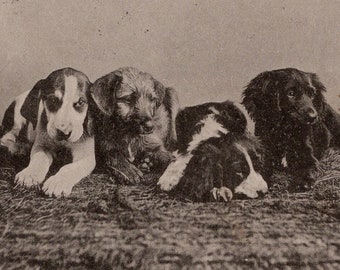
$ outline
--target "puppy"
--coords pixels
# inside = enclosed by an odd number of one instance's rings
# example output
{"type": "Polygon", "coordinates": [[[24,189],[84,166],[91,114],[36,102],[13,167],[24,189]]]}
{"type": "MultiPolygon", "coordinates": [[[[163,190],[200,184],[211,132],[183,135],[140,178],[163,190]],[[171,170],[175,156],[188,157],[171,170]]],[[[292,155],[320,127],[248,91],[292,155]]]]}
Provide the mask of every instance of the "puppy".
{"type": "Polygon", "coordinates": [[[326,90],[324,86],[320,81],[316,74],[304,72],[300,70],[292,68],[282,69],[264,72],[255,77],[247,86],[243,93],[243,100],[242,102],[255,122],[255,135],[260,137],[266,149],[265,166],[267,168],[266,177],[268,180],[272,174],[274,168],[280,167],[282,162],[290,171],[295,176],[295,180],[291,187],[294,191],[308,188],[313,184],[314,180],[312,173],[326,149],[331,145],[340,145],[340,116],[326,102],[323,94],[326,90]]]}
{"type": "Polygon", "coordinates": [[[15,176],[15,180],[18,184],[30,187],[34,185],[39,185],[44,181],[53,160],[59,152],[65,149],[72,154],[72,162],[60,168],[58,172],[45,181],[42,188],[45,193],[51,196],[66,196],[70,194],[74,185],[91,173],[95,166],[94,140],[92,128],[92,120],[88,108],[89,91],[91,84],[86,75],[79,71],[69,68],[64,68],[53,72],[45,79],[38,81],[31,90],[24,93],[16,98],[5,114],[4,120],[6,124],[4,134],[1,139],[1,144],[14,154],[21,150],[21,143],[23,136],[28,144],[33,144],[30,154],[29,165],[15,176]]]}
{"type": "Polygon", "coordinates": [[[267,193],[267,185],[260,173],[261,166],[260,151],[260,145],[256,139],[247,131],[247,121],[245,116],[234,103],[228,101],[221,103],[208,103],[186,108],[180,111],[176,119],[176,127],[178,138],[178,151],[174,153],[175,159],[166,170],[159,180],[158,184],[162,190],[167,191],[173,190],[181,193],[193,200],[198,201],[204,201],[212,199],[228,201],[232,198],[234,193],[238,194],[242,194],[249,198],[256,198],[261,193],[267,193]]]}
{"type": "Polygon", "coordinates": [[[147,172],[151,171],[156,172],[164,170],[170,160],[171,156],[169,152],[173,146],[176,140],[175,125],[175,118],[179,107],[177,95],[174,89],[165,87],[158,81],[148,74],[131,67],[121,68],[102,77],[95,81],[91,89],[93,99],[100,110],[96,115],[96,146],[97,156],[99,160],[98,164],[103,164],[117,177],[124,182],[129,183],[137,183],[142,179],[143,175],[142,171],[147,172]]]}

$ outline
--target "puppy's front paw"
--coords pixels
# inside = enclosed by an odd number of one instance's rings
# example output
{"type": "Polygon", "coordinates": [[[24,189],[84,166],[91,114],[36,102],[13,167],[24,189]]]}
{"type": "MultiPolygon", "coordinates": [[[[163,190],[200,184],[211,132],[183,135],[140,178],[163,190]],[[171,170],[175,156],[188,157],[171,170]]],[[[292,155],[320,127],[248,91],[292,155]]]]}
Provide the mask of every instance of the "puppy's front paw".
{"type": "Polygon", "coordinates": [[[162,175],[157,184],[162,191],[170,191],[176,187],[179,182],[180,178],[176,175],[173,175],[171,174],[166,173],[162,175]]]}
{"type": "Polygon", "coordinates": [[[146,174],[151,172],[151,171],[153,167],[153,163],[150,157],[145,157],[147,158],[144,158],[141,162],[138,167],[142,172],[146,174]]]}
{"type": "Polygon", "coordinates": [[[311,189],[315,182],[315,179],[313,173],[313,169],[308,169],[308,170],[300,172],[300,174],[297,174],[293,176],[295,177],[294,179],[290,184],[288,188],[289,191],[292,192],[305,192],[311,190],[311,189]]]}
{"type": "Polygon", "coordinates": [[[37,185],[38,185],[44,181],[45,175],[42,173],[41,173],[39,169],[30,167],[27,167],[16,175],[15,178],[15,182],[20,185],[23,185],[27,187],[31,187],[37,185]]]}
{"type": "Polygon", "coordinates": [[[213,197],[215,201],[220,201],[221,199],[226,202],[228,202],[232,200],[233,194],[231,190],[226,187],[217,188],[215,187],[209,192],[211,192],[213,197]]]}
{"type": "Polygon", "coordinates": [[[74,184],[66,178],[61,176],[55,175],[47,179],[43,186],[42,190],[43,190],[46,195],[59,197],[64,196],[66,197],[70,195],[72,191],[74,184]]]}
{"type": "Polygon", "coordinates": [[[161,190],[165,191],[169,191],[176,187],[177,185],[180,181],[183,176],[184,172],[185,169],[190,159],[186,157],[181,156],[169,165],[163,174],[160,178],[157,184],[159,186],[161,190]]]}

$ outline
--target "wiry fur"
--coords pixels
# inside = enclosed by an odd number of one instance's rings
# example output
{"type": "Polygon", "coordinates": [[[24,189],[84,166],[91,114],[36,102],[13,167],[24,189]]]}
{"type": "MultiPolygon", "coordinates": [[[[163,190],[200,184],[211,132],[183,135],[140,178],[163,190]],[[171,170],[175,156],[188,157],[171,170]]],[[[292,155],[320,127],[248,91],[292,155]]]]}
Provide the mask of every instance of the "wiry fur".
{"type": "Polygon", "coordinates": [[[98,164],[101,164],[121,180],[128,183],[132,183],[139,182],[142,178],[142,173],[138,167],[145,157],[150,157],[154,164],[153,170],[160,171],[164,169],[169,162],[171,157],[168,151],[171,150],[176,140],[176,134],[174,124],[175,119],[179,105],[177,95],[174,89],[165,87],[158,81],[153,78],[150,74],[143,72],[131,67],[121,68],[102,77],[96,80],[91,90],[92,96],[99,109],[95,122],[96,138],[96,145],[98,164]]]}
{"type": "Polygon", "coordinates": [[[266,149],[265,167],[267,168],[266,177],[270,178],[273,168],[280,166],[283,158],[287,161],[288,168],[295,177],[296,181],[292,187],[294,189],[305,188],[313,183],[313,179],[311,173],[327,148],[331,145],[340,145],[340,116],[325,101],[323,94],[326,90],[324,85],[320,81],[316,74],[304,72],[300,70],[292,68],[275,70],[263,72],[253,79],[247,86],[243,93],[243,100],[242,102],[255,122],[255,135],[260,137],[266,149]]]}

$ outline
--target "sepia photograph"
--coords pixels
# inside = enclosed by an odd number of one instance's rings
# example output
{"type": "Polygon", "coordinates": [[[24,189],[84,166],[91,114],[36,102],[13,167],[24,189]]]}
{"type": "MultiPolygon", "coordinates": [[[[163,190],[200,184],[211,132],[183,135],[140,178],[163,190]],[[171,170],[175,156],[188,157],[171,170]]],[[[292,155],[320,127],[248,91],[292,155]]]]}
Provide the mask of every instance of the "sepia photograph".
{"type": "Polygon", "coordinates": [[[207,269],[340,269],[340,0],[257,0],[72,0],[0,0],[0,269],[143,269],[148,270],[207,269]]]}

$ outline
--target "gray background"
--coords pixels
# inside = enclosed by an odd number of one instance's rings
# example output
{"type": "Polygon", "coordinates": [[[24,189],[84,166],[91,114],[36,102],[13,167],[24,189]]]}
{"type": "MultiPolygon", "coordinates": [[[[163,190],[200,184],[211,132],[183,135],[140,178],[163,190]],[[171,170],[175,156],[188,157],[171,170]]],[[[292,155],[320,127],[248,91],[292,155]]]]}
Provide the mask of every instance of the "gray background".
{"type": "Polygon", "coordinates": [[[262,71],[286,67],[293,67],[318,73],[328,90],[327,99],[335,107],[340,108],[339,88],[340,82],[340,1],[334,1],[211,1],[173,1],[108,1],[100,0],[94,1],[76,0],[70,1],[0,0],[0,89],[1,93],[0,108],[1,116],[12,98],[19,93],[30,89],[36,81],[47,76],[50,72],[61,67],[70,66],[85,72],[92,81],[101,76],[121,66],[134,66],[151,74],[166,85],[175,87],[178,91],[182,105],[195,104],[211,100],[215,101],[228,99],[239,100],[241,91],[247,82],[262,71]]]}

